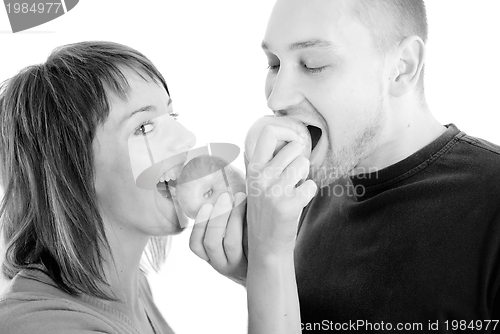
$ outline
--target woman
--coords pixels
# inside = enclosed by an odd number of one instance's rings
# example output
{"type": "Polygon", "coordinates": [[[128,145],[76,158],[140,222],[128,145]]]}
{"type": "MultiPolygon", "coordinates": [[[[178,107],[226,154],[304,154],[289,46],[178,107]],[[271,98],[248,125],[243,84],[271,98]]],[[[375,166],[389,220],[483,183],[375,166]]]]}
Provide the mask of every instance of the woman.
{"type": "MultiPolygon", "coordinates": [[[[195,136],[176,121],[165,80],[151,62],[139,52],[120,44],[105,42],[83,42],[56,49],[43,64],[28,67],[4,84],[0,91],[0,160],[1,182],[5,194],[0,211],[2,231],[7,247],[3,273],[13,280],[0,302],[0,332],[4,334],[19,333],[173,333],[154,304],[146,279],[140,268],[141,257],[149,242],[149,255],[154,268],[160,264],[165,254],[165,237],[182,232],[182,224],[169,195],[150,187],[138,186],[136,169],[147,156],[151,159],[149,166],[157,166],[154,183],[161,183],[177,176],[189,150],[194,146],[195,136]],[[155,152],[162,152],[162,162],[153,161],[152,146],[155,152]],[[148,151],[138,149],[140,143],[146,143],[148,151]]],[[[247,287],[256,294],[249,303],[251,332],[265,333],[280,329],[284,333],[291,333],[290,326],[297,330],[298,319],[285,314],[298,314],[297,303],[292,303],[292,313],[287,299],[277,304],[272,295],[260,294],[260,287],[278,287],[283,281],[270,279],[269,273],[276,277],[275,269],[257,265],[265,262],[268,252],[253,251],[247,287]],[[260,325],[262,319],[253,319],[252,310],[262,306],[269,312],[269,318],[260,325]]],[[[244,205],[236,205],[225,222],[237,234],[225,236],[241,242],[244,205]]],[[[296,300],[293,275],[287,275],[290,287],[292,301],[296,300]]],[[[239,192],[234,199],[236,203],[242,203],[246,196],[239,192]]],[[[226,205],[222,198],[213,209],[226,205]]],[[[242,270],[229,265],[227,270],[242,270]]],[[[237,257],[233,263],[242,263],[237,257]]]]}

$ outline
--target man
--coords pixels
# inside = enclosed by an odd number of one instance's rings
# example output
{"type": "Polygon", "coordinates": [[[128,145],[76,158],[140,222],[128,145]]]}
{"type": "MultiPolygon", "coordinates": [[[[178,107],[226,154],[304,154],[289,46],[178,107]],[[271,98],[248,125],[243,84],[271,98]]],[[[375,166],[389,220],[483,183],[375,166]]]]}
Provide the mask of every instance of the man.
{"type": "MultiPolygon", "coordinates": [[[[425,102],[423,79],[427,33],[426,13],[422,0],[278,0],[272,13],[262,45],[269,62],[266,92],[269,107],[276,116],[294,117],[310,126],[314,145],[309,161],[311,178],[321,188],[302,213],[296,241],[283,244],[284,237],[277,236],[277,248],[281,250],[295,246],[294,257],[303,333],[336,330],[364,332],[480,330],[490,332],[494,330],[500,317],[499,283],[500,225],[500,176],[500,147],[465,134],[452,124],[443,126],[434,119],[425,102]]],[[[286,198],[280,201],[267,193],[259,194],[249,189],[247,215],[250,235],[259,229],[254,226],[280,226],[293,220],[283,215],[295,207],[286,198]]],[[[258,173],[268,168],[286,169],[298,159],[297,150],[291,148],[273,158],[266,152],[263,137],[280,130],[267,129],[258,145],[248,179],[266,186],[273,182],[258,173]]],[[[231,277],[240,267],[230,263],[224,268],[215,268],[231,277]]],[[[281,173],[277,178],[286,179],[293,173],[281,173]]]]}

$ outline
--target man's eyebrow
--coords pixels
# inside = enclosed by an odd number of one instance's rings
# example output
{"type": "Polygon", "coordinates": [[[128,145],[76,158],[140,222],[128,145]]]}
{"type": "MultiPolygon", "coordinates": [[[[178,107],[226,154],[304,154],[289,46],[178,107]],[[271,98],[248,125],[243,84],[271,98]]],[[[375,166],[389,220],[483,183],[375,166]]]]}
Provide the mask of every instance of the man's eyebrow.
{"type": "MultiPolygon", "coordinates": [[[[295,51],[300,49],[309,48],[320,48],[324,49],[329,48],[334,48],[337,46],[331,42],[325,40],[319,39],[313,39],[311,40],[303,41],[290,44],[287,48],[291,51],[295,51]]],[[[262,49],[265,51],[270,51],[269,45],[265,42],[263,41],[261,45],[262,49]]]]}
{"type": "Polygon", "coordinates": [[[304,41],[290,44],[288,47],[289,50],[293,51],[306,48],[331,48],[335,46],[334,44],[328,41],[319,39],[314,39],[312,40],[304,41]]]}

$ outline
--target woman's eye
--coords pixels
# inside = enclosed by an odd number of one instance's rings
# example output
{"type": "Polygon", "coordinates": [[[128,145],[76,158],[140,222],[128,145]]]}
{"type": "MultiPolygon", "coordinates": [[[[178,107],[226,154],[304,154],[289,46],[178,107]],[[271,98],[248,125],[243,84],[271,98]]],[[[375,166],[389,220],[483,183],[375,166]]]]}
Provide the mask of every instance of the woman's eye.
{"type": "Polygon", "coordinates": [[[204,194],[204,198],[208,199],[213,193],[213,189],[211,189],[204,194]]]}
{"type": "Polygon", "coordinates": [[[274,72],[278,70],[279,70],[280,66],[280,64],[268,64],[268,65],[267,69],[271,71],[275,71],[274,72]]]}
{"type": "Polygon", "coordinates": [[[179,116],[179,114],[177,113],[170,113],[169,116],[173,118],[174,120],[178,120],[177,119],[179,116]]]}
{"type": "Polygon", "coordinates": [[[149,133],[154,130],[154,126],[152,122],[151,121],[147,121],[139,126],[140,127],[136,128],[134,134],[137,135],[145,135],[149,133]]]}

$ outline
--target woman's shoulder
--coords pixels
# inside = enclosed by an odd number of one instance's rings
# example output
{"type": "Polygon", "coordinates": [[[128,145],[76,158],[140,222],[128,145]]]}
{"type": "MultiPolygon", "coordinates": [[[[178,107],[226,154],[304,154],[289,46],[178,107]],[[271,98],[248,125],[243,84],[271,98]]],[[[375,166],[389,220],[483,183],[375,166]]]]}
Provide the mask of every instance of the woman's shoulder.
{"type": "Polygon", "coordinates": [[[81,302],[77,298],[66,293],[58,288],[50,278],[37,270],[20,271],[13,279],[0,299],[0,333],[5,334],[32,333],[48,334],[71,333],[79,334],[99,332],[106,333],[120,333],[107,317],[81,302]]]}

